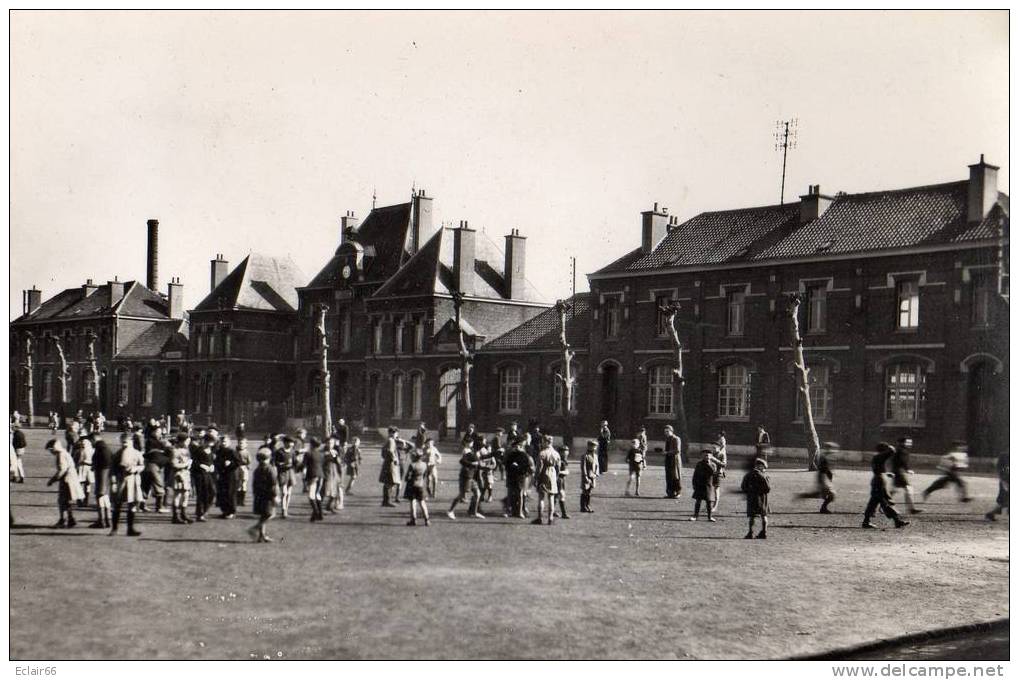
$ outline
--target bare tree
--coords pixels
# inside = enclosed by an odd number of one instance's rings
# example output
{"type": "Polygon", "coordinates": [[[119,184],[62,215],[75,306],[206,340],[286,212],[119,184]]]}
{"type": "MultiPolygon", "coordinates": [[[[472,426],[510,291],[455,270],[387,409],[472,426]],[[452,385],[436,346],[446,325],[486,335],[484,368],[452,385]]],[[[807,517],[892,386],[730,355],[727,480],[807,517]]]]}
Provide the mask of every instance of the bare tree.
{"type": "Polygon", "coordinates": [[[465,332],[462,327],[462,308],[465,296],[459,291],[455,291],[451,294],[454,306],[455,318],[459,347],[459,353],[461,361],[460,382],[457,398],[464,408],[457,408],[458,419],[461,419],[461,430],[464,431],[471,418],[472,405],[470,393],[470,373],[474,360],[474,354],[467,348],[465,332]]]}
{"type": "Polygon", "coordinates": [[[798,381],[798,387],[803,406],[803,420],[807,441],[809,470],[816,470],[816,459],[820,448],[819,441],[814,422],[809,391],[809,370],[805,363],[802,338],[799,326],[798,312],[803,298],[798,292],[788,295],[786,310],[790,323],[793,342],[794,358],[794,367],[797,373],[798,381]]]}
{"type": "Polygon", "coordinates": [[[68,379],[70,376],[70,371],[66,357],[66,354],[61,341],[59,337],[53,336],[52,341],[57,352],[59,361],[58,376],[60,387],[60,416],[64,417],[64,406],[68,401],[68,379]]]}
{"type": "Polygon", "coordinates": [[[100,409],[100,403],[99,374],[97,366],[97,359],[95,351],[96,334],[90,330],[87,335],[87,352],[88,368],[92,377],[92,388],[93,392],[92,396],[97,409],[100,409]]]}
{"type": "Polygon", "coordinates": [[[677,427],[678,433],[681,439],[682,449],[679,453],[684,463],[688,458],[689,439],[685,406],[685,379],[683,359],[683,346],[678,332],[677,323],[678,314],[681,308],[679,302],[670,300],[666,304],[659,307],[659,311],[665,315],[665,326],[672,342],[676,357],[676,367],[672,372],[676,386],[676,395],[677,427]]]}
{"type": "Polygon", "coordinates": [[[329,308],[325,303],[319,303],[313,307],[318,316],[318,320],[315,328],[318,346],[317,351],[320,361],[319,376],[321,384],[322,411],[324,436],[329,437],[332,432],[331,399],[330,390],[330,373],[328,367],[328,346],[326,324],[326,314],[329,308]]]}
{"type": "Polygon", "coordinates": [[[561,299],[554,304],[559,316],[560,326],[560,335],[559,340],[562,351],[562,371],[555,374],[555,376],[562,386],[562,397],[559,405],[562,409],[565,424],[564,431],[564,444],[571,447],[573,434],[572,421],[572,410],[576,380],[572,372],[572,362],[575,356],[575,352],[571,350],[567,340],[566,325],[567,314],[572,309],[572,305],[561,299]]]}
{"type": "Polygon", "coordinates": [[[34,418],[34,377],[33,354],[33,347],[34,335],[30,332],[25,332],[25,356],[23,367],[26,378],[25,389],[26,387],[26,413],[28,425],[31,426],[34,418]]]}

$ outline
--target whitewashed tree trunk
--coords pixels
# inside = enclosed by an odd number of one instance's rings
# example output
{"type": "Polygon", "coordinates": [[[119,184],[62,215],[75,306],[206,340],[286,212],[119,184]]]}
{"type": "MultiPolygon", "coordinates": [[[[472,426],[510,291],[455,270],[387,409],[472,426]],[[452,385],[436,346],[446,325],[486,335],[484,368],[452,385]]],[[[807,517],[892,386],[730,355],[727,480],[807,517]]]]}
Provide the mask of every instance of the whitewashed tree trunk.
{"type": "Polygon", "coordinates": [[[794,368],[797,374],[798,387],[803,406],[803,422],[807,440],[808,458],[808,470],[816,470],[816,459],[820,449],[819,440],[814,421],[809,391],[809,369],[804,361],[803,342],[799,326],[798,313],[802,300],[801,296],[797,293],[789,296],[787,306],[787,315],[790,321],[793,344],[794,358],[794,368]]]}
{"type": "Polygon", "coordinates": [[[331,399],[330,388],[330,373],[328,367],[328,345],[326,329],[326,314],[329,308],[327,304],[320,304],[315,307],[319,316],[316,330],[318,341],[318,350],[320,361],[320,372],[323,426],[324,437],[328,438],[332,433],[331,399]]]}
{"type": "Polygon", "coordinates": [[[33,424],[34,416],[34,373],[33,358],[32,354],[33,350],[33,337],[32,333],[26,333],[25,350],[25,358],[24,367],[26,378],[26,415],[29,427],[33,424]]]}
{"type": "Polygon", "coordinates": [[[67,361],[65,351],[59,338],[54,337],[53,342],[59,358],[59,369],[58,377],[60,385],[60,415],[62,419],[64,415],[64,406],[68,401],[68,379],[70,372],[67,361]]]}
{"type": "Polygon", "coordinates": [[[676,387],[675,401],[677,416],[677,430],[681,440],[681,460],[685,461],[689,460],[688,454],[689,438],[685,408],[685,377],[683,359],[683,346],[676,323],[681,306],[678,302],[672,301],[658,309],[666,315],[666,327],[675,352],[676,368],[672,371],[676,387]]]}
{"type": "Polygon", "coordinates": [[[463,294],[457,291],[452,294],[455,314],[455,319],[461,363],[460,382],[457,397],[462,408],[457,408],[457,418],[460,431],[466,431],[466,428],[472,417],[472,403],[470,391],[470,373],[473,366],[474,357],[467,347],[465,334],[461,326],[462,318],[463,294]]]}
{"type": "Polygon", "coordinates": [[[556,374],[556,378],[560,381],[563,387],[560,406],[564,415],[564,443],[568,446],[572,446],[573,429],[572,414],[573,396],[576,382],[572,370],[572,362],[575,356],[575,352],[571,350],[567,340],[566,329],[566,318],[571,306],[563,300],[558,300],[555,307],[559,314],[560,326],[560,346],[562,350],[562,372],[556,374]]]}

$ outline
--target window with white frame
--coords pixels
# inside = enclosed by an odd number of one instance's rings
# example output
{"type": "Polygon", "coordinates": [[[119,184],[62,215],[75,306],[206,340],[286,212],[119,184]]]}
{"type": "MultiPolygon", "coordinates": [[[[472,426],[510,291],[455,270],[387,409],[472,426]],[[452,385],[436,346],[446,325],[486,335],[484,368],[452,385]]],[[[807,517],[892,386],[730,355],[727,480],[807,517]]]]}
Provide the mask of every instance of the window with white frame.
{"type": "Polygon", "coordinates": [[[423,375],[419,373],[413,373],[410,378],[411,388],[411,418],[416,419],[421,419],[423,392],[423,375]]]}
{"type": "Polygon", "coordinates": [[[154,386],[154,371],[150,368],[143,368],[141,374],[141,406],[151,406],[153,402],[154,386]]]}
{"type": "Polygon", "coordinates": [[[520,413],[521,404],[522,369],[518,366],[510,365],[499,369],[499,411],[503,413],[520,413]]]}
{"type": "Polygon", "coordinates": [[[890,365],[885,369],[885,418],[887,422],[916,424],[923,423],[925,418],[926,384],[926,371],[920,363],[912,362],[903,362],[890,365]]]}
{"type": "Polygon", "coordinates": [[[971,321],[974,327],[987,327],[993,325],[993,299],[996,291],[997,277],[996,272],[984,270],[986,271],[972,272],[971,277],[971,321]]]}
{"type": "Polygon", "coordinates": [[[392,374],[392,414],[394,418],[403,418],[405,376],[402,373],[392,374]]]}
{"type": "MultiPolygon", "coordinates": [[[[808,366],[809,370],[808,377],[808,390],[813,418],[819,422],[830,422],[832,411],[832,390],[830,381],[832,373],[829,366],[824,364],[814,364],[808,366]]],[[[804,405],[802,395],[797,389],[797,409],[796,414],[798,419],[804,419],[804,405]]]]}
{"type": "Polygon", "coordinates": [[[826,306],[827,284],[813,284],[806,286],[806,324],[808,333],[819,333],[825,331],[826,315],[826,306]]]}
{"type": "Polygon", "coordinates": [[[672,302],[670,293],[656,293],[654,299],[656,326],[656,333],[659,337],[663,337],[669,335],[668,320],[669,312],[664,312],[662,308],[667,308],[672,302]]]}
{"type": "Polygon", "coordinates": [[[673,374],[671,366],[665,365],[657,365],[650,368],[648,372],[648,414],[653,416],[658,415],[673,415],[673,374]]]}
{"type": "Polygon", "coordinates": [[[745,321],[745,299],[746,295],[745,290],[729,290],[726,295],[727,311],[727,334],[730,336],[742,336],[744,333],[745,321]]]}
{"type": "Polygon", "coordinates": [[[723,366],[718,369],[718,416],[724,418],[745,418],[749,416],[750,379],[750,373],[744,365],[734,363],[723,366]]]}
{"type": "Polygon", "coordinates": [[[613,338],[618,337],[621,324],[621,306],[619,298],[615,296],[611,296],[605,298],[602,310],[603,314],[603,330],[605,338],[613,338]]]}
{"type": "Polygon", "coordinates": [[[919,281],[914,278],[900,280],[896,282],[897,304],[897,314],[896,325],[897,329],[914,329],[918,327],[919,298],[919,281]]]}

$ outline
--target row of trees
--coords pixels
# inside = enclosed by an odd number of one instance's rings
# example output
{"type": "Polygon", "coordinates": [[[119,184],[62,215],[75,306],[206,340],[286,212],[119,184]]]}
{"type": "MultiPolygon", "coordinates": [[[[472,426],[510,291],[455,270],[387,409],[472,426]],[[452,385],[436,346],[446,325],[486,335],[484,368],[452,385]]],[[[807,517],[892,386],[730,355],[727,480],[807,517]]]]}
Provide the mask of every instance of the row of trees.
{"type": "MultiPolygon", "coordinates": [[[[34,376],[34,350],[35,338],[33,333],[26,331],[22,367],[25,378],[25,405],[28,422],[31,423],[35,415],[34,376]]],[[[57,375],[60,389],[59,408],[60,416],[64,416],[64,405],[68,403],[68,381],[71,376],[69,365],[61,339],[56,336],[49,336],[43,339],[52,343],[58,356],[58,366],[57,375]]],[[[88,367],[92,377],[92,385],[94,392],[92,396],[97,404],[99,403],[99,375],[95,350],[96,334],[90,331],[87,336],[88,345],[87,356],[88,367]]]]}

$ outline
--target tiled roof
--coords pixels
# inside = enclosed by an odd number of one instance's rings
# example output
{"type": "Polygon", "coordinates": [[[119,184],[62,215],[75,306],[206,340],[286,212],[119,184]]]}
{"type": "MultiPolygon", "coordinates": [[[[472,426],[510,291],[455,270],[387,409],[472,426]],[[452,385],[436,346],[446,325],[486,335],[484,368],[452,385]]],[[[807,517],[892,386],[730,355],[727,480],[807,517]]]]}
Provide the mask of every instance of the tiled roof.
{"type": "MultiPolygon", "coordinates": [[[[375,293],[375,297],[440,293],[449,294],[455,288],[453,268],[454,256],[454,229],[442,228],[426,242],[419,252],[409,259],[391,279],[375,293]]],[[[504,273],[505,257],[503,251],[483,232],[475,232],[474,296],[495,299],[507,299],[507,288],[504,273]]],[[[532,302],[544,302],[543,297],[531,283],[525,279],[522,291],[512,299],[532,302]]]]}
{"type": "MultiPolygon", "coordinates": [[[[533,318],[485,344],[483,352],[497,352],[501,350],[537,349],[548,348],[559,348],[560,320],[558,311],[554,307],[545,310],[533,318]]],[[[588,347],[591,325],[591,316],[590,293],[579,293],[568,300],[573,306],[572,312],[567,312],[567,341],[572,348],[588,347]]]]}
{"type": "MultiPolygon", "coordinates": [[[[406,245],[411,219],[411,203],[406,203],[373,209],[362,224],[357,228],[351,238],[365,248],[365,280],[370,281],[384,281],[395,273],[408,255],[406,245]]],[[[345,260],[335,253],[320,272],[308,283],[306,287],[317,287],[330,286],[340,280],[340,273],[345,260]]]]}
{"type": "Polygon", "coordinates": [[[195,309],[195,311],[210,311],[222,308],[267,311],[295,312],[298,305],[297,287],[303,283],[305,277],[298,267],[289,257],[273,257],[252,252],[232,271],[223,280],[195,309]]]}
{"type": "Polygon", "coordinates": [[[174,320],[155,322],[129,345],[118,353],[116,358],[125,359],[158,358],[163,352],[177,348],[182,349],[186,348],[188,333],[188,324],[184,320],[174,320]]]}
{"type": "Polygon", "coordinates": [[[964,181],[908,189],[838,195],[818,219],[800,225],[800,202],[783,205],[702,213],[670,230],[665,238],[647,255],[636,249],[595,273],[650,270],[661,267],[755,261],[812,256],[819,254],[853,253],[934,244],[948,244],[995,237],[999,228],[1008,229],[1008,197],[1003,193],[986,218],[978,224],[969,224],[966,219],[968,182],[964,181]]]}
{"type": "Polygon", "coordinates": [[[87,317],[111,315],[115,313],[122,315],[158,319],[165,319],[168,315],[167,303],[163,297],[134,281],[123,282],[125,293],[119,302],[111,308],[110,303],[110,283],[97,286],[87,297],[81,287],[65,289],[45,301],[31,314],[19,317],[15,322],[49,320],[71,320],[87,317]]]}

